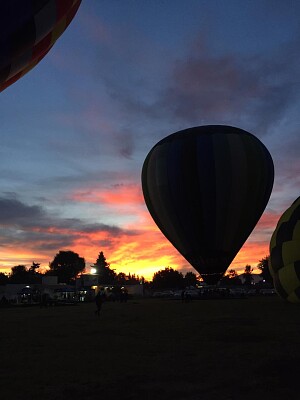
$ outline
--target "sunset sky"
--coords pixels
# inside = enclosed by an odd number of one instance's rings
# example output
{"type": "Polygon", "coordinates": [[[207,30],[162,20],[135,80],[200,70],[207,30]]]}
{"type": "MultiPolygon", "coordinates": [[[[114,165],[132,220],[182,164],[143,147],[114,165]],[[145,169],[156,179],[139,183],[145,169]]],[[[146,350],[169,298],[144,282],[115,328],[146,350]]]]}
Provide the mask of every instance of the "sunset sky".
{"type": "Polygon", "coordinates": [[[141,171],[144,159],[155,143],[172,132],[198,125],[219,124],[233,125],[253,133],[266,145],[272,155],[275,167],[274,189],[264,215],[230,267],[242,272],[246,264],[254,266],[267,254],[270,237],[281,214],[300,194],[300,51],[300,2],[296,0],[151,0],[147,1],[121,0],[83,0],[75,19],[47,56],[27,75],[0,94],[0,116],[1,126],[0,169],[0,271],[4,272],[19,264],[30,265],[34,260],[45,268],[59,250],[73,250],[86,259],[87,271],[102,250],[116,272],[134,273],[150,279],[154,272],[169,266],[184,272],[194,271],[160,232],[151,218],[144,203],[141,187],[141,171]]]}

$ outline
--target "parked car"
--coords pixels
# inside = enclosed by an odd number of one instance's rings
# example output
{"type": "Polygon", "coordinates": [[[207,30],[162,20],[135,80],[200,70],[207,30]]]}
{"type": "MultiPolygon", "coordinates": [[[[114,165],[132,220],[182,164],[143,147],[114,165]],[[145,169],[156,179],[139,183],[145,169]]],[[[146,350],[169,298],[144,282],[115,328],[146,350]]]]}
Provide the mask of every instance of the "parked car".
{"type": "Polygon", "coordinates": [[[174,296],[174,292],[171,290],[166,290],[164,291],[157,291],[152,294],[152,297],[161,298],[170,298],[174,296]]]}
{"type": "Polygon", "coordinates": [[[256,295],[257,294],[257,290],[255,289],[250,289],[247,291],[247,295],[252,296],[256,295]]]}
{"type": "Polygon", "coordinates": [[[276,293],[275,289],[274,288],[271,288],[267,289],[261,289],[259,293],[263,295],[275,295],[276,293]]]}
{"type": "Polygon", "coordinates": [[[185,296],[193,299],[195,298],[199,298],[200,294],[199,290],[197,289],[192,289],[190,290],[185,290],[185,296]]]}
{"type": "Polygon", "coordinates": [[[245,289],[243,288],[230,288],[229,292],[231,296],[236,297],[246,297],[246,293],[247,294],[245,289]]]}

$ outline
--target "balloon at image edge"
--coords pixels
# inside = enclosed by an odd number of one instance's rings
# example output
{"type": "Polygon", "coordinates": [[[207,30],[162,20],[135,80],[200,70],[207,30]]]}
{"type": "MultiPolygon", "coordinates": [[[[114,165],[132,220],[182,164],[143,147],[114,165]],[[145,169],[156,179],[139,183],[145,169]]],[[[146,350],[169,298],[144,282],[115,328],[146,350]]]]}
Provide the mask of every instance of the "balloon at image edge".
{"type": "Polygon", "coordinates": [[[270,243],[270,261],[269,266],[276,292],[283,299],[293,303],[300,303],[300,197],[298,197],[288,209],[282,214],[272,235],[270,243]]]}
{"type": "Polygon", "coordinates": [[[28,0],[21,2],[18,0],[3,0],[0,5],[0,92],[4,90],[22,77],[39,63],[46,55],[50,50],[56,41],[64,32],[73,19],[81,3],[81,0],[28,0]]]}
{"type": "Polygon", "coordinates": [[[250,133],[238,128],[224,125],[210,125],[191,128],[176,132],[159,141],[150,151],[144,162],[142,170],[142,186],[145,202],[154,221],[165,236],[190,264],[196,269],[207,284],[216,284],[221,278],[261,217],[271,195],[274,178],[274,167],[270,153],[260,140],[250,133]]]}

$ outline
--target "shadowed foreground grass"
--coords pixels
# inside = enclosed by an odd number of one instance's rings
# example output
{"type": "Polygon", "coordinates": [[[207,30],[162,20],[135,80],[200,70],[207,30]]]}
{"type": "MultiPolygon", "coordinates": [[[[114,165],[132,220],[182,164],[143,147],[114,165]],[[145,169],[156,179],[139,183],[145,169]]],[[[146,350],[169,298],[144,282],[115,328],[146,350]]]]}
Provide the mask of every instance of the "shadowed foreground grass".
{"type": "Polygon", "coordinates": [[[126,304],[114,303],[105,303],[100,318],[94,316],[95,304],[81,304],[77,306],[54,307],[45,309],[37,307],[0,309],[0,376],[1,398],[10,400],[21,399],[41,400],[98,399],[154,399],[175,400],[182,399],[233,400],[299,398],[300,356],[300,307],[282,302],[278,297],[267,298],[252,298],[240,300],[205,300],[184,304],[179,301],[154,299],[130,301],[126,304]]]}

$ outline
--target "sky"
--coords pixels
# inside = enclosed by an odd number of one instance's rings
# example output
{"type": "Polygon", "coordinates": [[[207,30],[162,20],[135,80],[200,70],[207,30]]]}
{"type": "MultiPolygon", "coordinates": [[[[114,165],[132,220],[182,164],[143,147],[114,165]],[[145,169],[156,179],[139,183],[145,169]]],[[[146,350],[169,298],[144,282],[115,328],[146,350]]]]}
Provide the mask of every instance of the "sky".
{"type": "Polygon", "coordinates": [[[274,188],[265,212],[229,268],[242,272],[246,264],[256,267],[258,261],[269,253],[269,241],[280,216],[299,195],[300,189],[300,119],[299,115],[300,99],[300,2],[296,0],[160,0],[83,0],[76,17],[45,58],[30,72],[0,94],[1,145],[0,150],[0,271],[9,272],[11,267],[20,264],[30,266],[33,261],[46,268],[60,250],[73,250],[86,260],[87,272],[101,250],[115,272],[133,273],[151,279],[153,273],[169,266],[182,272],[195,271],[160,232],[151,218],[144,202],[141,187],[141,170],[146,155],[159,140],[176,131],[195,126],[213,124],[232,125],[251,132],[261,140],[271,153],[275,168],[274,188]]]}

